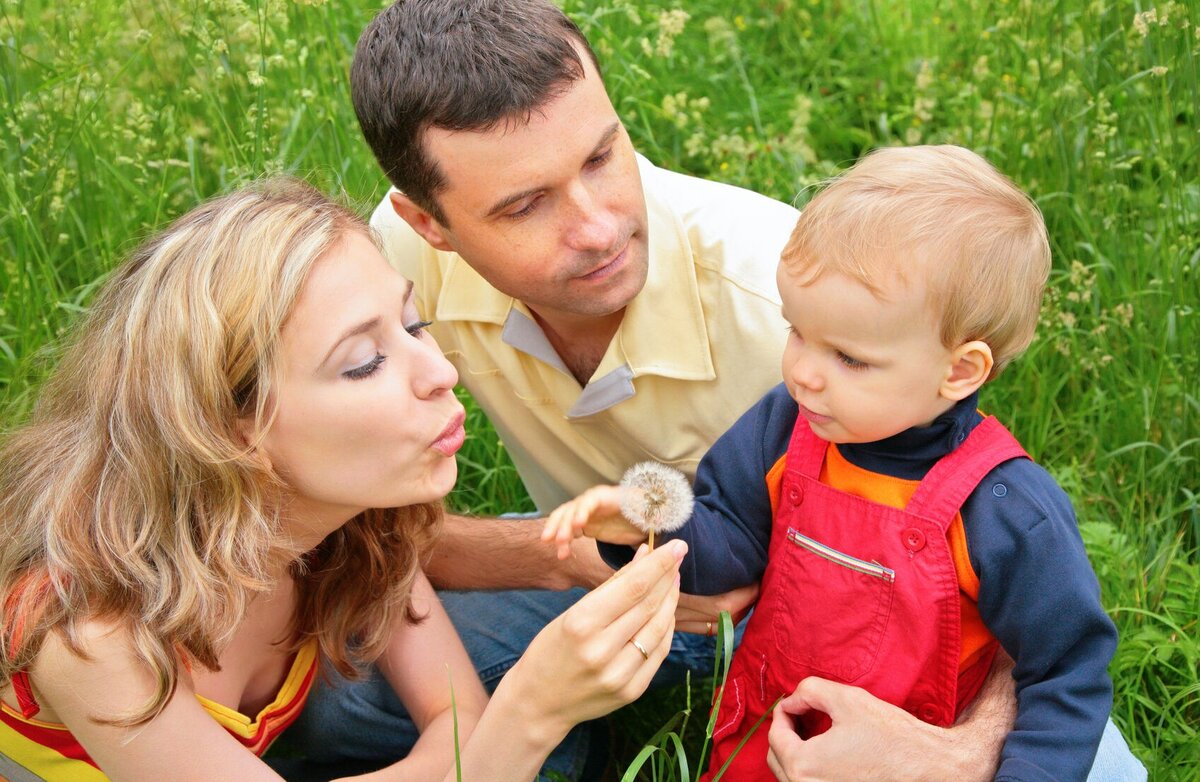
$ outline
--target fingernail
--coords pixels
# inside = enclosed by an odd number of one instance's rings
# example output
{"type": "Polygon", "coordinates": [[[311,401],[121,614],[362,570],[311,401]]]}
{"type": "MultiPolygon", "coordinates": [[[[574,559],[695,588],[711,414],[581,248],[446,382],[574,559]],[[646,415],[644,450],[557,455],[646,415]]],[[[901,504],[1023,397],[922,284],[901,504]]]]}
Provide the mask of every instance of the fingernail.
{"type": "Polygon", "coordinates": [[[687,545],[684,541],[676,539],[671,541],[666,544],[671,550],[672,554],[676,557],[677,560],[681,560],[687,551],[687,545]]]}

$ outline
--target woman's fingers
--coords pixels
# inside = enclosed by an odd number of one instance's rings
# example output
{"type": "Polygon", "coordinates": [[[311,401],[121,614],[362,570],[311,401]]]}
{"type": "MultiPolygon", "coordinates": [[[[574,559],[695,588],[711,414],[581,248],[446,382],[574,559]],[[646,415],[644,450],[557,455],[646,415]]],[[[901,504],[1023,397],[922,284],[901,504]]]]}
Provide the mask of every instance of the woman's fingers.
{"type": "Polygon", "coordinates": [[[607,581],[583,597],[577,605],[583,606],[579,612],[572,612],[575,627],[570,629],[585,638],[600,634],[614,627],[617,634],[624,632],[622,643],[656,611],[669,590],[675,586],[679,565],[687,545],[681,541],[673,541],[625,566],[607,581]]]}

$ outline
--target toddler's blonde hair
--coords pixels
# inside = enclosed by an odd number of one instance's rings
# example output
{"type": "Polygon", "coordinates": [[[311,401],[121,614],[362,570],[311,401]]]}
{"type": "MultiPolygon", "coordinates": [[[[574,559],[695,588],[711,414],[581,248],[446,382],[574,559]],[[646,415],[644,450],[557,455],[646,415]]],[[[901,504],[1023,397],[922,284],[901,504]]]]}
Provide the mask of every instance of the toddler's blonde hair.
{"type": "Polygon", "coordinates": [[[868,154],[849,170],[832,180],[804,209],[782,254],[782,264],[803,286],[827,271],[842,273],[862,283],[877,296],[886,299],[888,286],[925,276],[928,303],[945,346],[954,347],[977,339],[990,345],[995,363],[989,380],[1030,345],[1036,326],[1052,257],[1041,211],[1025,193],[976,153],[960,147],[947,145],[883,148],[868,154]]]}

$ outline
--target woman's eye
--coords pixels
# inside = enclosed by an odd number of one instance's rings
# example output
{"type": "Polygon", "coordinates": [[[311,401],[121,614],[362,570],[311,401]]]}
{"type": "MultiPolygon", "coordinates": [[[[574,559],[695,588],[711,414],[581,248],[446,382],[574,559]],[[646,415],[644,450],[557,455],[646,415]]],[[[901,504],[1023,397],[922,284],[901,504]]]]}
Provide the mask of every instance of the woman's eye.
{"type": "Polygon", "coordinates": [[[375,373],[387,356],[377,353],[373,358],[364,364],[354,368],[342,372],[343,377],[352,380],[361,380],[375,373]]]}
{"type": "Polygon", "coordinates": [[[424,334],[426,328],[432,325],[432,321],[422,320],[405,327],[406,332],[411,336],[418,338],[424,334]]]}
{"type": "Polygon", "coordinates": [[[838,359],[847,367],[851,369],[859,370],[867,368],[868,364],[867,363],[856,359],[838,350],[837,355],[838,359]]]}

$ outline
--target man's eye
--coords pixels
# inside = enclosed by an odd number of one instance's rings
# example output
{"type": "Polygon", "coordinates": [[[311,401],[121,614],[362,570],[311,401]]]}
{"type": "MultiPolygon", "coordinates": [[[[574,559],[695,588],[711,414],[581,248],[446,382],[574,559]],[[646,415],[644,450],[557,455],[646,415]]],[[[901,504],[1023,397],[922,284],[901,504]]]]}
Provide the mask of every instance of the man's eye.
{"type": "Polygon", "coordinates": [[[531,214],[534,212],[540,200],[538,197],[529,201],[525,206],[518,210],[506,213],[506,217],[513,220],[518,220],[531,214]]]}
{"type": "Polygon", "coordinates": [[[432,321],[422,320],[405,327],[406,332],[413,337],[418,338],[424,334],[427,327],[432,325],[432,321]]]}
{"type": "Polygon", "coordinates": [[[589,158],[587,162],[590,167],[598,167],[604,164],[611,156],[612,152],[612,148],[610,148],[601,153],[589,158]]]}

